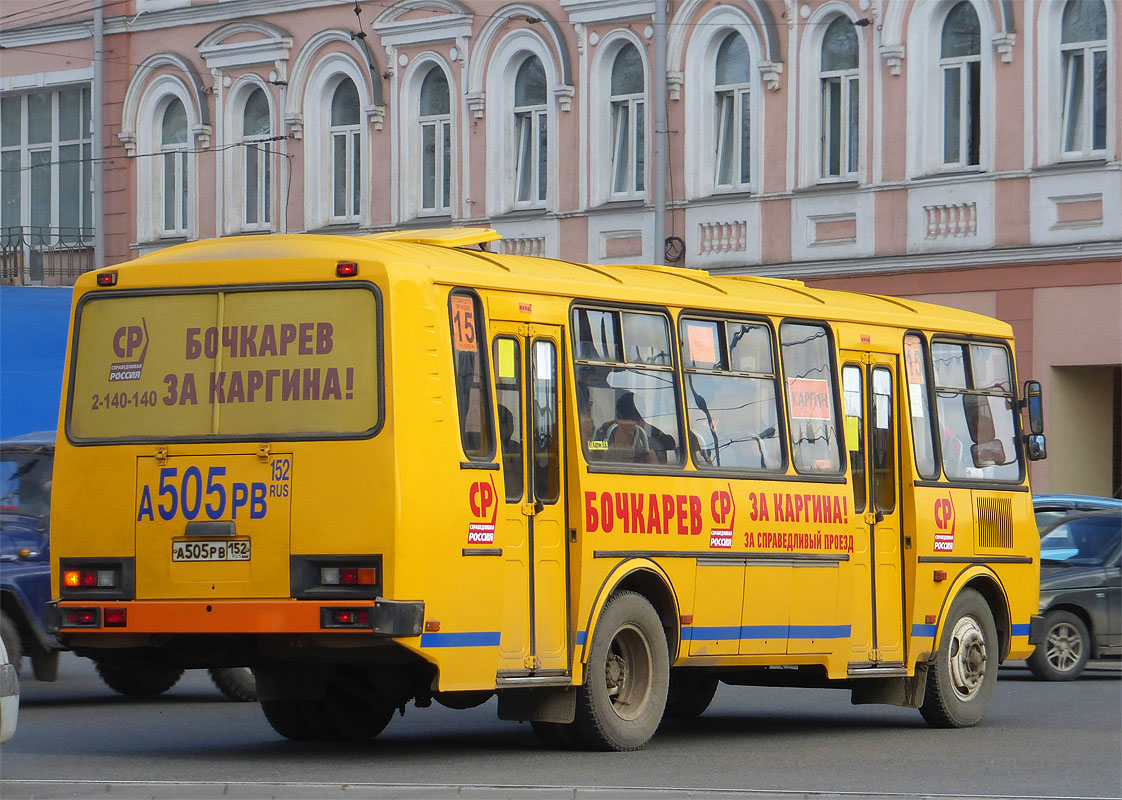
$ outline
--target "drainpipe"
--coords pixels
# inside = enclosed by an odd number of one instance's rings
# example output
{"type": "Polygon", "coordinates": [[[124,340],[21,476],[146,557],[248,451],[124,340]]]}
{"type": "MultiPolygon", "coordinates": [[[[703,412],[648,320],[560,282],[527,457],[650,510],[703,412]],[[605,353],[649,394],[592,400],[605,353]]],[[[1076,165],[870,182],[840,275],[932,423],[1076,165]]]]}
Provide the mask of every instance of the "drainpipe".
{"type": "Polygon", "coordinates": [[[101,269],[105,267],[103,172],[103,72],[104,40],[102,3],[95,1],[93,9],[93,83],[91,91],[92,109],[92,176],[92,208],[94,235],[94,269],[101,269]]]}
{"type": "Polygon", "coordinates": [[[666,215],[667,118],[666,111],[667,83],[666,78],[667,36],[667,0],[655,0],[654,29],[654,84],[653,111],[654,129],[653,158],[654,164],[652,186],[654,205],[653,262],[659,264],[665,263],[666,215]]]}

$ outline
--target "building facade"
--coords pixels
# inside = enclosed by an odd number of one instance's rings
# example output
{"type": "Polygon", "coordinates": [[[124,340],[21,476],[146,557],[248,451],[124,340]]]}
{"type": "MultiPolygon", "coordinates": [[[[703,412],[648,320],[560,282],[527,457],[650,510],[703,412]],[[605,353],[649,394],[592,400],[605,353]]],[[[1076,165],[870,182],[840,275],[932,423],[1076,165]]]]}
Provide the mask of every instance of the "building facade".
{"type": "Polygon", "coordinates": [[[181,241],[206,237],[306,231],[354,234],[399,227],[490,225],[504,235],[500,250],[598,263],[637,261],[797,278],[819,285],[929,300],[1001,317],[1013,325],[1020,341],[1019,372],[1045,384],[1051,457],[1034,467],[1035,489],[1113,494],[1122,486],[1122,162],[1119,157],[1122,9],[1112,0],[679,0],[521,2],[265,0],[124,0],[102,4],[104,36],[95,39],[92,3],[43,4],[9,0],[0,12],[0,207],[6,282],[57,284],[94,265],[89,244],[96,229],[104,235],[103,261],[110,264],[181,241]],[[91,180],[100,165],[100,215],[91,180]],[[666,119],[655,119],[659,98],[665,98],[666,119]]]}

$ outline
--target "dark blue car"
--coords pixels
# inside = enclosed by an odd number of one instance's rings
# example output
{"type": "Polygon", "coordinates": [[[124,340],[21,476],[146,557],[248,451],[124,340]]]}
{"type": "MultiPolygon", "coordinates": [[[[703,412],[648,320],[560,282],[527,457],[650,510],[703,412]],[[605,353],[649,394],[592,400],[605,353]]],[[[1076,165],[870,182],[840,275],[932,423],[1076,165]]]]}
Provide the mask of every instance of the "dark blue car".
{"type": "Polygon", "coordinates": [[[55,436],[54,432],[40,432],[11,438],[0,443],[0,632],[11,661],[18,670],[24,657],[30,657],[35,678],[51,682],[58,677],[59,643],[46,629],[45,608],[51,597],[49,540],[50,494],[55,436]]]}

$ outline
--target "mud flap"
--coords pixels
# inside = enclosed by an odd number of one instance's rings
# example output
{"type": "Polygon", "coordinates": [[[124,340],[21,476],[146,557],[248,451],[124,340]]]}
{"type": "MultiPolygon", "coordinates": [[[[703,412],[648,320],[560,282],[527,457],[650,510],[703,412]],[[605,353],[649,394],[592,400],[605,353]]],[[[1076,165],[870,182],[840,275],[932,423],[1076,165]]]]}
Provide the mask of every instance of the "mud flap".
{"type": "Polygon", "coordinates": [[[886,704],[914,708],[918,708],[923,704],[927,679],[928,664],[917,664],[914,677],[866,679],[853,682],[851,698],[851,703],[855,705],[866,704],[886,704]]]}
{"type": "Polygon", "coordinates": [[[498,718],[510,721],[530,721],[568,724],[574,721],[576,705],[576,689],[572,688],[562,689],[509,689],[500,692],[498,696],[498,718]]]}

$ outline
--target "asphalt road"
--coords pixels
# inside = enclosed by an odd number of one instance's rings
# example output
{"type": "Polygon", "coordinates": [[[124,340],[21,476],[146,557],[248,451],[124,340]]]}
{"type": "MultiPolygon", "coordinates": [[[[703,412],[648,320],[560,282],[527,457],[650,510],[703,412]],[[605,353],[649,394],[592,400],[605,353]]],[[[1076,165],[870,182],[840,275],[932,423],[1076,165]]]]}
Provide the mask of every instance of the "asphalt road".
{"type": "Polygon", "coordinates": [[[726,797],[1057,797],[1122,798],[1122,671],[1117,664],[1095,665],[1073,684],[1037,683],[1019,664],[1002,669],[993,706],[980,727],[958,731],[933,730],[911,709],[850,705],[847,691],[721,687],[711,708],[697,721],[667,725],[644,751],[623,754],[550,751],[539,743],[528,725],[497,720],[493,701],[470,711],[408,708],[377,740],[362,745],[290,742],[273,733],[256,704],[225,701],[202,671],[191,671],[161,699],[140,702],[121,697],[102,685],[88,661],[66,655],[58,683],[43,684],[23,675],[18,735],[0,749],[0,795],[7,800],[28,797],[499,797],[634,798],[691,796],[715,800],[726,797]]]}

